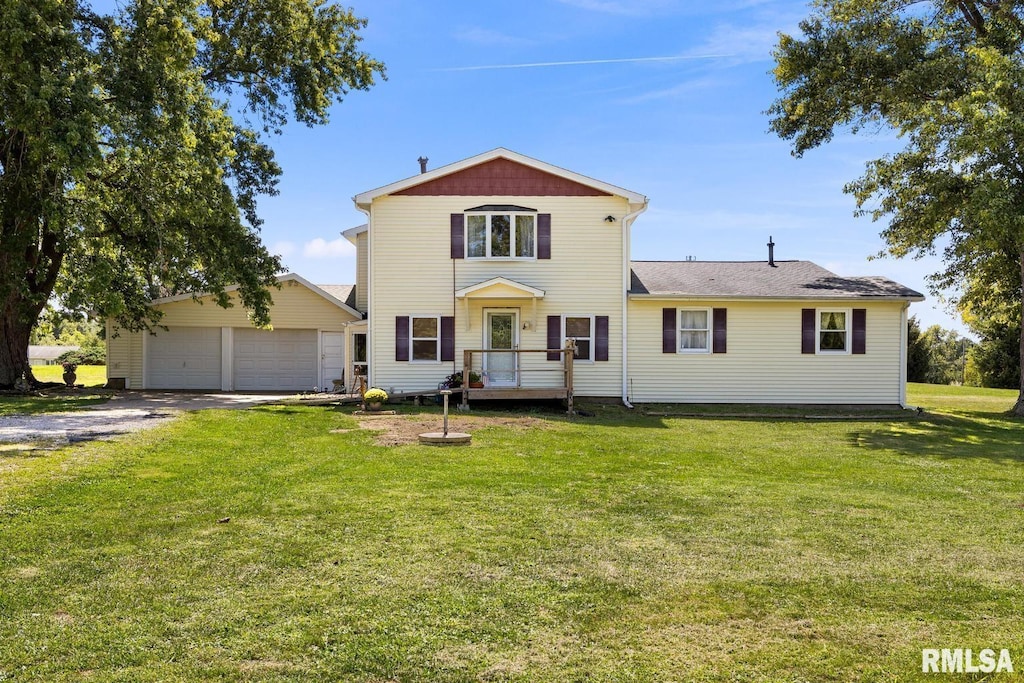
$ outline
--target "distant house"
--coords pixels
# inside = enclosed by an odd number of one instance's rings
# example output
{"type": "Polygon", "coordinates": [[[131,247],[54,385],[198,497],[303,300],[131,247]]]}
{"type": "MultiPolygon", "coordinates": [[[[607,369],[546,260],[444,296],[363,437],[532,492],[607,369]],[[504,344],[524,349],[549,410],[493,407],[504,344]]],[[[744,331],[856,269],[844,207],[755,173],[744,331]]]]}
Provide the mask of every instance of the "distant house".
{"type": "Polygon", "coordinates": [[[80,350],[80,346],[40,345],[30,345],[28,351],[29,365],[52,365],[57,363],[57,358],[68,351],[80,350]]]}
{"type": "Polygon", "coordinates": [[[634,402],[904,404],[907,308],[922,294],[881,277],[843,277],[804,261],[708,262],[704,261],[630,261],[630,228],[649,205],[646,196],[501,148],[358,194],[354,203],[368,218],[367,223],[341,233],[357,247],[356,285],[315,287],[296,275],[283,276],[290,288],[274,293],[273,332],[253,330],[241,310],[199,305],[188,296],[157,301],[171,330],[152,335],[108,335],[108,375],[127,378],[129,387],[229,389],[326,387],[328,377],[366,374],[371,385],[410,391],[429,391],[468,362],[486,386],[468,392],[477,398],[560,396],[567,390],[565,344],[574,344],[571,390],[575,396],[612,397],[634,402]]]}

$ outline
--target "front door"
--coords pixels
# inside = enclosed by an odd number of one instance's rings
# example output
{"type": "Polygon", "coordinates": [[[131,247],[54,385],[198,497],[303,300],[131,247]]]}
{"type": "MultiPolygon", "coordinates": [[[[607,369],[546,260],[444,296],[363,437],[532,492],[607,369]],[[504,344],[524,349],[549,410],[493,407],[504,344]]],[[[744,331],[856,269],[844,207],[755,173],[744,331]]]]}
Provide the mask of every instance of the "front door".
{"type": "MultiPolygon", "coordinates": [[[[484,314],[485,319],[484,328],[485,337],[484,342],[484,349],[499,349],[512,350],[518,348],[518,309],[485,309],[484,314]]],[[[484,353],[483,368],[488,377],[490,386],[517,386],[517,353],[484,353]]]]}
{"type": "Polygon", "coordinates": [[[344,333],[336,332],[322,332],[321,337],[321,387],[327,391],[332,391],[335,387],[334,381],[338,380],[338,387],[342,386],[344,367],[344,333]]]}

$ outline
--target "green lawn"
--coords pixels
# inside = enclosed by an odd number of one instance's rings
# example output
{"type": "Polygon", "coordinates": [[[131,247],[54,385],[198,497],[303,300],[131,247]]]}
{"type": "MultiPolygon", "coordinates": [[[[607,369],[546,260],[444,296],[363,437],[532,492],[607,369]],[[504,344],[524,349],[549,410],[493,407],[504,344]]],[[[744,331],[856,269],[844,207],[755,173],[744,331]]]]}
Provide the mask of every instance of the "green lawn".
{"type": "MultiPolygon", "coordinates": [[[[88,387],[103,387],[106,383],[106,366],[81,365],[76,370],[76,384],[88,387]]],[[[45,382],[63,382],[63,369],[61,365],[40,365],[31,367],[37,380],[45,382]]]]}
{"type": "MultiPolygon", "coordinates": [[[[106,383],[106,366],[80,366],[76,372],[77,376],[76,384],[86,387],[72,390],[56,389],[49,389],[29,395],[0,395],[0,416],[19,414],[32,414],[71,411],[106,402],[109,398],[109,394],[96,391],[106,383]]],[[[33,375],[41,382],[62,382],[63,367],[59,365],[42,366],[32,366],[33,375]]]]}
{"type": "MultiPolygon", "coordinates": [[[[1014,402],[1012,392],[913,386],[909,402],[929,409],[921,419],[812,420],[652,417],[610,406],[578,421],[534,413],[528,423],[494,413],[494,425],[473,427],[473,446],[461,449],[381,445],[344,410],[292,406],[191,413],[173,424],[112,442],[86,444],[63,450],[0,458],[0,681],[492,681],[852,681],[983,680],[921,674],[921,648],[1010,648],[1015,669],[1024,671],[1024,422],[1000,415],[1014,402]]],[[[1020,680],[1001,674],[984,680],[1020,680]]]]}

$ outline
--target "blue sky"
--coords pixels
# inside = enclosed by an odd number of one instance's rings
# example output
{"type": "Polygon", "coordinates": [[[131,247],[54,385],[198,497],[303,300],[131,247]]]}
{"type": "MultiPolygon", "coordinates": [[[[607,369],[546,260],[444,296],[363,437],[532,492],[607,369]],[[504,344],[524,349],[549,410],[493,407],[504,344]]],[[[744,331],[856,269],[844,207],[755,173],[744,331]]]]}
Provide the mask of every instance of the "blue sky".
{"type": "MultiPolygon", "coordinates": [[[[356,13],[369,19],[363,47],[388,66],[388,80],[335,106],[329,126],[312,128],[292,124],[273,143],[284,170],[279,196],[262,200],[263,239],[290,269],[317,283],[353,283],[354,250],[338,233],[365,220],[350,201],[355,194],[418,173],[417,156],[429,156],[431,169],[500,146],[648,195],[651,207],[633,225],[632,244],[634,259],[756,260],[765,258],[769,234],[775,239],[777,259],[808,259],[843,275],[884,275],[926,293],[925,276],[938,269],[938,260],[867,260],[884,246],[878,235],[883,226],[853,215],[855,202],[841,188],[862,173],[866,161],[897,147],[892,135],[839,135],[830,145],[793,159],[787,144],[769,133],[766,111],[775,97],[770,52],[779,31],[792,32],[809,10],[801,1],[737,0],[702,3],[671,0],[536,0],[532,2],[376,1],[355,6],[356,13]]],[[[910,309],[925,324],[964,329],[931,297],[910,309]]]]}

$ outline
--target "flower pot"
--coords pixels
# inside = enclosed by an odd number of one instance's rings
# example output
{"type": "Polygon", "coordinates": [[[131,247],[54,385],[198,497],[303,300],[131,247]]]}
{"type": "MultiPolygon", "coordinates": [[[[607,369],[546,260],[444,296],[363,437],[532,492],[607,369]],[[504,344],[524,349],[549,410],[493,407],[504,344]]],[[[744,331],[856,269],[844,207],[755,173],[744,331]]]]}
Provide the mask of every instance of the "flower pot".
{"type": "Polygon", "coordinates": [[[367,409],[371,411],[379,411],[382,406],[382,402],[372,402],[367,404],[367,409]]]}
{"type": "Polygon", "coordinates": [[[470,382],[470,388],[484,388],[484,385],[485,386],[483,382],[470,382]]]}
{"type": "Polygon", "coordinates": [[[73,387],[77,378],[76,372],[65,372],[62,377],[67,387],[73,387]]]}

